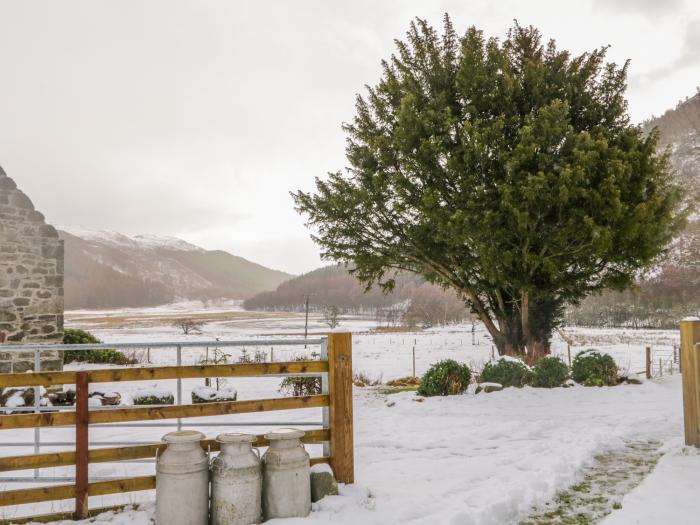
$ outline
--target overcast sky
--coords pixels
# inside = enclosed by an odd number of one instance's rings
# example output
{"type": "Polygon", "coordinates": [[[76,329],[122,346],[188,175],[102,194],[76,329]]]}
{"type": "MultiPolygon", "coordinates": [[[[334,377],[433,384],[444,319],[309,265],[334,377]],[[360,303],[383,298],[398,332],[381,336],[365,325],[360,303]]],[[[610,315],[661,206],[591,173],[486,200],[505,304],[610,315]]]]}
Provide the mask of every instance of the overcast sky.
{"type": "Polygon", "coordinates": [[[353,118],[354,95],[379,79],[379,61],[392,53],[394,38],[403,36],[412,17],[419,16],[441,25],[442,12],[448,11],[458,32],[473,24],[490,36],[503,36],[516,17],[522,25],[535,25],[561,46],[579,52],[610,44],[609,58],[617,62],[632,59],[628,96],[632,118],[637,122],[674,106],[678,100],[694,93],[700,79],[700,3],[694,0],[481,1],[236,1],[170,0],[56,1],[0,0],[0,163],[52,223],[123,232],[174,235],[209,249],[223,249],[269,266],[298,274],[321,265],[317,249],[308,237],[303,218],[295,214],[288,191],[313,188],[313,178],[345,167],[342,122],[353,118]]]}

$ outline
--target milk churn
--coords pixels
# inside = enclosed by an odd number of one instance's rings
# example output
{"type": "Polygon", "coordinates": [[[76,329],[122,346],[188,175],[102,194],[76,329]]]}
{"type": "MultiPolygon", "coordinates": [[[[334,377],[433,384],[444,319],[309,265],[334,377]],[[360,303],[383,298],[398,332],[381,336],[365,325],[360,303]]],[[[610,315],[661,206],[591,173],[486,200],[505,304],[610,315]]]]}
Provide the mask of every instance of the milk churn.
{"type": "Polygon", "coordinates": [[[212,482],[211,521],[212,525],[247,525],[260,523],[262,517],[261,506],[262,475],[260,459],[257,450],[253,451],[252,444],[256,439],[254,435],[235,433],[224,433],[217,436],[217,441],[220,445],[220,453],[212,462],[212,482]]]}
{"type": "Polygon", "coordinates": [[[209,479],[208,458],[200,444],[205,436],[197,431],[185,430],[168,433],[162,438],[168,447],[157,457],[156,468],[156,525],[208,525],[209,479]]]}
{"type": "Polygon", "coordinates": [[[265,519],[296,517],[305,517],[310,513],[311,507],[310,482],[310,457],[299,440],[305,435],[302,430],[288,429],[280,429],[264,435],[270,442],[270,446],[263,457],[263,514],[265,519]]]}

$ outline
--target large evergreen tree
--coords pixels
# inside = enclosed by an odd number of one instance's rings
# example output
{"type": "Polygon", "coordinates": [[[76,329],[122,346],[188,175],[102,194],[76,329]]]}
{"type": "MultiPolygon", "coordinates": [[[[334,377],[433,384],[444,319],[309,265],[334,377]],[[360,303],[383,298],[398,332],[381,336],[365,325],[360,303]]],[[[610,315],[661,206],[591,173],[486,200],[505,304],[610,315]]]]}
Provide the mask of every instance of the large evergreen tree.
{"type": "Polygon", "coordinates": [[[348,169],[316,182],[317,193],[294,192],[297,209],[307,215],[326,259],[349,263],[359,280],[391,289],[393,270],[400,269],[420,273],[430,281],[455,289],[484,323],[501,353],[525,355],[531,362],[547,352],[552,331],[560,321],[563,306],[607,287],[622,289],[631,284],[636,273],[656,261],[684,220],[666,154],[656,154],[657,132],[646,135],[629,121],[625,96],[627,67],[604,62],[606,48],[575,56],[557,49],[553,41],[544,46],[537,29],[515,25],[504,40],[487,39],[474,26],[459,38],[446,15],[442,36],[420,18],[411,24],[406,41],[396,41],[397,51],[384,65],[381,81],[357,99],[355,120],[346,125],[348,169]]]}

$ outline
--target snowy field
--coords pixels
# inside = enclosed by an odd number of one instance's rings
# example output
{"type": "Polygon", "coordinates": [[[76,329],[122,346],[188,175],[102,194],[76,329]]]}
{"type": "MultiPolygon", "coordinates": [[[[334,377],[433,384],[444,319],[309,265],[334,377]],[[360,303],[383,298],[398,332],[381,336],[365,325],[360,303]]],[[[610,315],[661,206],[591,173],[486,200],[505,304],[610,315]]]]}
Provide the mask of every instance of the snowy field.
{"type": "MultiPolygon", "coordinates": [[[[682,413],[680,378],[677,374],[641,384],[610,388],[508,389],[499,393],[430,398],[418,403],[413,393],[385,394],[378,388],[355,388],[356,485],[341,488],[341,495],[321,500],[306,520],[276,520],[268,523],[407,524],[502,525],[523,522],[535,508],[553,499],[557,492],[577,482],[598,453],[622,448],[630,441],[659,442],[663,455],[656,470],[638,487],[621,499],[622,508],[613,512],[603,523],[653,523],[696,524],[700,507],[687,489],[700,483],[700,456],[681,447],[682,413]],[[663,520],[666,511],[673,520],[663,520]]],[[[143,311],[77,312],[68,315],[68,326],[89,329],[106,342],[125,342],[300,337],[304,328],[304,317],[295,314],[253,315],[230,306],[207,309],[201,334],[185,336],[171,325],[173,316],[203,313],[193,305],[179,305],[143,311]]],[[[371,320],[347,319],[340,326],[352,330],[354,370],[383,381],[411,374],[414,346],[418,376],[439,359],[453,358],[479,368],[492,356],[491,342],[482,328],[471,324],[410,333],[375,333],[376,324],[371,320]]],[[[644,370],[644,347],[670,352],[678,342],[677,331],[588,330],[568,329],[554,339],[554,352],[567,359],[567,340],[572,353],[591,346],[611,353],[621,367],[635,371],[644,370]]],[[[210,438],[225,430],[244,430],[259,433],[287,422],[306,428],[317,428],[321,417],[319,409],[187,420],[188,427],[204,431],[210,438]],[[212,422],[242,425],[235,427],[212,426],[212,422]]],[[[175,427],[91,427],[91,441],[153,442],[175,427]]],[[[232,378],[227,385],[237,388],[240,399],[279,397],[279,378],[232,378]]],[[[153,463],[91,464],[91,478],[153,474],[153,463]]],[[[163,388],[175,391],[175,381],[107,384],[128,402],[136,389],[163,388]]],[[[153,492],[90,498],[90,507],[153,501],[153,492]]],[[[99,519],[95,522],[150,524],[152,506],[99,519]]],[[[4,511],[2,518],[68,509],[73,503],[26,506],[4,511]]],[[[43,441],[73,441],[71,429],[46,429],[41,432],[43,441]]],[[[303,352],[303,347],[274,346],[274,360],[285,360],[303,352]]],[[[2,442],[30,441],[34,431],[2,431],[2,442]]],[[[153,363],[175,363],[174,350],[150,351],[153,363]]],[[[194,364],[201,358],[205,349],[183,350],[183,363],[194,364]]],[[[187,402],[190,390],[202,385],[202,380],[183,381],[183,399],[187,402]]],[[[3,455],[30,454],[33,448],[2,447],[3,455]]],[[[70,468],[42,470],[44,476],[71,476],[70,468]]],[[[326,332],[319,318],[310,319],[310,334],[326,332]]],[[[36,484],[1,483],[3,491],[36,484]]],[[[320,446],[307,447],[312,456],[320,455],[320,446]]],[[[146,360],[145,348],[136,357],[146,360]]],[[[62,449],[47,447],[42,452],[62,449]]],[[[237,360],[237,348],[230,359],[237,360]]]]}

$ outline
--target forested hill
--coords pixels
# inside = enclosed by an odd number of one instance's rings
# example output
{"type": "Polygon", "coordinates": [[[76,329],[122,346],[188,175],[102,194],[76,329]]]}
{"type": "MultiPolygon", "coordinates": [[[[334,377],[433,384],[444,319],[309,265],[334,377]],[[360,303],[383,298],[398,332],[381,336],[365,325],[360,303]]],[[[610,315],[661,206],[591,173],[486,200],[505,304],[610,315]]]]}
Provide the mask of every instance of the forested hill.
{"type": "Polygon", "coordinates": [[[693,96],[681,102],[673,109],[667,111],[661,116],[650,119],[644,123],[644,129],[648,132],[654,127],[658,128],[661,133],[660,147],[670,146],[672,151],[672,160],[677,176],[689,190],[697,190],[700,185],[700,91],[693,96]]]}
{"type": "Polygon", "coordinates": [[[251,310],[274,310],[303,311],[306,299],[309,295],[310,310],[319,311],[332,306],[337,307],[342,313],[373,314],[381,321],[392,323],[406,322],[411,324],[432,325],[453,322],[467,318],[468,314],[462,301],[451,291],[445,291],[439,287],[425,282],[422,278],[414,274],[404,273],[397,274],[395,290],[391,293],[385,294],[376,286],[365,293],[365,287],[342,266],[327,266],[281,283],[274,291],[260,293],[244,301],[244,308],[251,310]]]}
{"type": "Polygon", "coordinates": [[[59,234],[65,242],[65,299],[67,308],[101,308],[153,306],[184,299],[205,300],[222,298],[229,299],[244,299],[265,290],[271,290],[291,276],[286,273],[270,269],[224,251],[203,249],[177,238],[150,236],[128,236],[114,232],[98,232],[74,228],[60,230],[59,234]]]}

